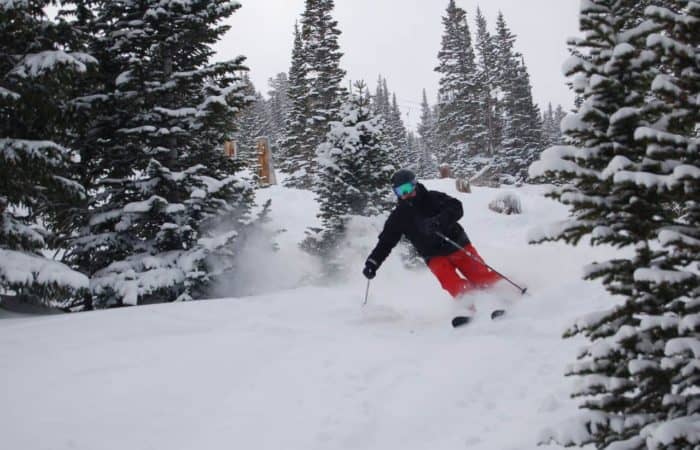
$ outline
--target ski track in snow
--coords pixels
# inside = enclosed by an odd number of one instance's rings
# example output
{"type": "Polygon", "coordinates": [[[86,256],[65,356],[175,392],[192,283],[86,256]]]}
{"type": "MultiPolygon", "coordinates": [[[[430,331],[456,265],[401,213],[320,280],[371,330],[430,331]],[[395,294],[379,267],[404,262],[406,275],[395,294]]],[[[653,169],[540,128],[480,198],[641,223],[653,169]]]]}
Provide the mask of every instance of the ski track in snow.
{"type": "MultiPolygon", "coordinates": [[[[133,308],[51,317],[10,316],[0,319],[0,431],[4,448],[28,450],[215,449],[434,449],[519,450],[549,448],[536,446],[539,431],[574,414],[576,405],[569,397],[571,381],[563,376],[565,365],[574,361],[581,340],[561,340],[563,329],[577,316],[612,304],[600,285],[581,280],[582,265],[615,254],[609,249],[573,248],[560,244],[529,246],[524,239],[530,227],[565,217],[562,206],[540,197],[541,187],[516,189],[523,203],[524,215],[508,217],[489,212],[486,206],[500,191],[476,188],[472,195],[457,194],[447,181],[432,181],[428,185],[458,196],[465,203],[464,227],[486,261],[529,288],[529,294],[521,297],[515,289],[503,282],[492,291],[471,295],[480,313],[472,323],[458,330],[450,327],[451,316],[465,312],[465,305],[450,300],[427,270],[406,271],[394,253],[371,284],[368,305],[362,308],[365,280],[360,276],[361,259],[349,281],[334,287],[302,287],[249,297],[133,308]],[[487,318],[492,308],[507,306],[508,314],[495,322],[487,318]]],[[[306,210],[312,219],[314,207],[297,192],[292,194],[300,207],[273,209],[274,226],[282,224],[296,240],[306,226],[299,211],[306,210]]],[[[284,203],[286,191],[277,187],[269,196],[284,203]]],[[[362,248],[372,247],[376,236],[362,237],[362,248]]]]}

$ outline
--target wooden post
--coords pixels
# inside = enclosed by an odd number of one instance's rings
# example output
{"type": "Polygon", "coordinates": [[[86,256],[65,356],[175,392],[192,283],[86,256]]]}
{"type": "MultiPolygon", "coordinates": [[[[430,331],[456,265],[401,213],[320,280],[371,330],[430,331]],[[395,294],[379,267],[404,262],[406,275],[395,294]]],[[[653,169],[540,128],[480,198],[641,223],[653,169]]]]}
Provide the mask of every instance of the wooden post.
{"type": "Polygon", "coordinates": [[[224,144],[224,155],[230,158],[236,158],[237,156],[237,142],[235,141],[225,141],[224,144]]]}
{"type": "Polygon", "coordinates": [[[265,137],[261,137],[257,139],[258,160],[260,169],[259,177],[262,184],[276,184],[276,178],[272,161],[272,154],[268,139],[265,137]]]}
{"type": "Polygon", "coordinates": [[[452,178],[452,172],[451,168],[448,164],[444,163],[439,166],[439,178],[452,178]]]}

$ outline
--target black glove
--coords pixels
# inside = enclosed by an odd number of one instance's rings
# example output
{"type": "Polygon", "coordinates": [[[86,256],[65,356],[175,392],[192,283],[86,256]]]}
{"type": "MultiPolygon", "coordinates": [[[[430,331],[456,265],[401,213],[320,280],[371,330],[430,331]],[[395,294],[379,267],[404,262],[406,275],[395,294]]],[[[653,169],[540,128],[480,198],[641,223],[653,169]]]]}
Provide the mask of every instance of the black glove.
{"type": "Polygon", "coordinates": [[[421,231],[426,235],[433,236],[438,230],[439,232],[441,228],[441,224],[439,216],[435,216],[425,219],[421,224],[421,231]]]}
{"type": "Polygon", "coordinates": [[[370,260],[366,260],[365,266],[362,273],[366,278],[370,280],[374,278],[376,276],[377,264],[370,260]]]}

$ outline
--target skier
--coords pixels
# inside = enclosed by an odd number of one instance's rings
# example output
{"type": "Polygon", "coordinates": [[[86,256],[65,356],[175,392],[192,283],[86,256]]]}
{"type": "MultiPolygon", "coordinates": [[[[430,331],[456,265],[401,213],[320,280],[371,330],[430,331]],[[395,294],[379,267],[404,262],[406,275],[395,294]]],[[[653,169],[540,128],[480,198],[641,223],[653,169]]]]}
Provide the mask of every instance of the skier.
{"type": "MultiPolygon", "coordinates": [[[[399,201],[385,223],[384,228],[379,236],[377,245],[366,260],[363,275],[368,279],[373,279],[378,269],[404,234],[419,253],[426,261],[429,268],[438,279],[442,286],[455,300],[470,291],[491,286],[501,278],[498,274],[486,267],[458,221],[463,215],[463,209],[460,201],[441,192],[427,190],[422,184],[417,182],[415,174],[408,169],[401,169],[394,174],[391,179],[393,190],[399,201]],[[454,245],[438,235],[439,232],[459,245],[462,249],[456,249],[454,245]]],[[[474,308],[470,305],[470,310],[474,313],[474,308]]]]}

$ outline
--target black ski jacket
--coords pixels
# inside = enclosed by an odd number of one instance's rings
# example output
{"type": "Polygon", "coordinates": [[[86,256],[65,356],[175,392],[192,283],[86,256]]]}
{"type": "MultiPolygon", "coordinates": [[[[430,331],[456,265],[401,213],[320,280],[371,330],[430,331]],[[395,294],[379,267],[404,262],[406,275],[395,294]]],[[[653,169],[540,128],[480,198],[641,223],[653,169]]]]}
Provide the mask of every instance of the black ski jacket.
{"type": "Polygon", "coordinates": [[[367,260],[374,262],[378,269],[402,237],[406,236],[416,249],[419,254],[428,262],[432,257],[449,255],[457,250],[453,245],[436,235],[427,235],[424,224],[427,218],[436,218],[438,222],[438,229],[445,235],[463,247],[470,243],[466,233],[458,222],[463,215],[463,209],[460,201],[441,192],[435,191],[429,191],[419,182],[416,187],[416,197],[405,200],[400,199],[385,223],[384,228],[379,237],[379,241],[367,260]]]}

